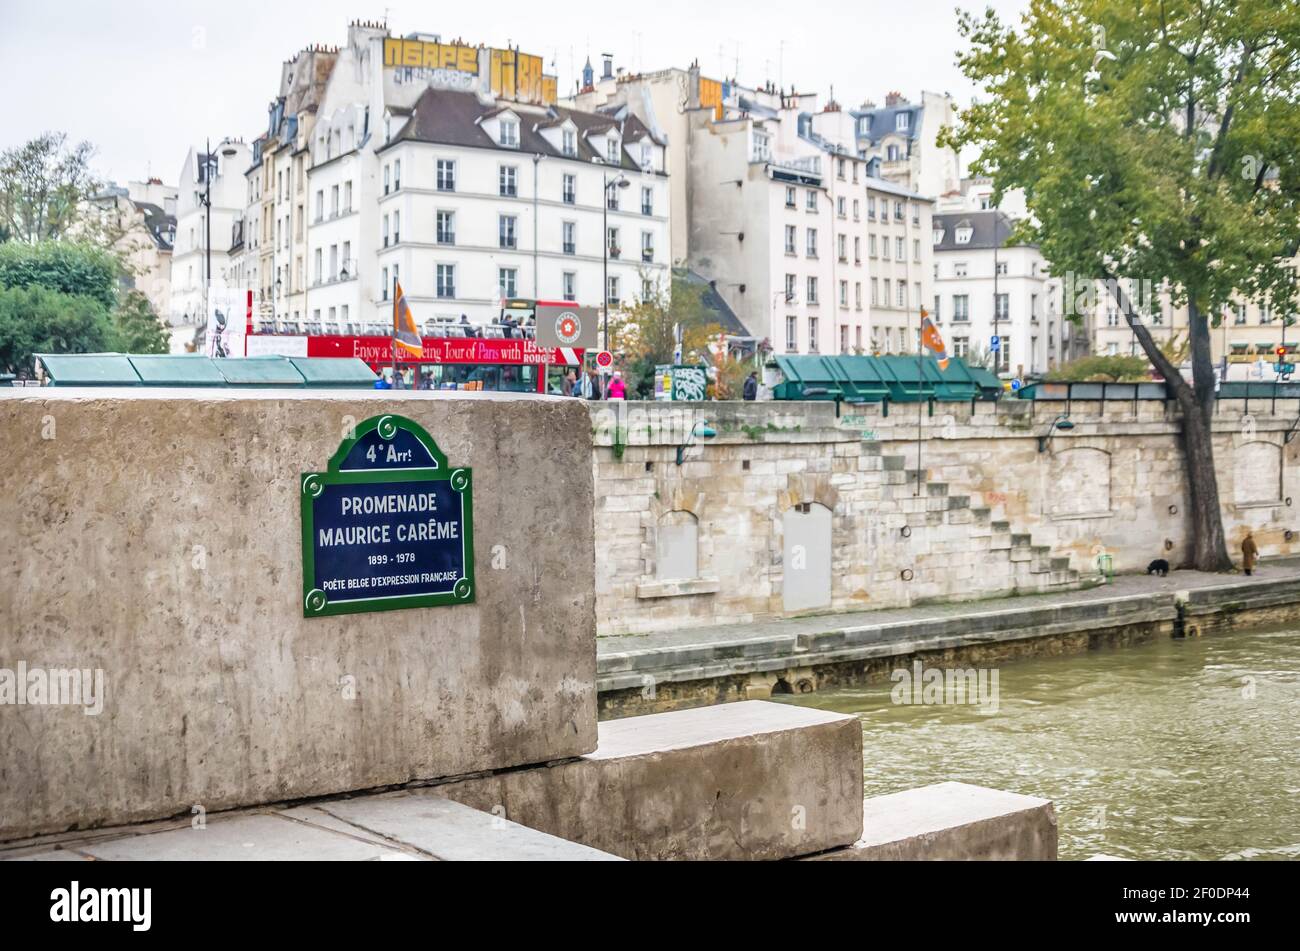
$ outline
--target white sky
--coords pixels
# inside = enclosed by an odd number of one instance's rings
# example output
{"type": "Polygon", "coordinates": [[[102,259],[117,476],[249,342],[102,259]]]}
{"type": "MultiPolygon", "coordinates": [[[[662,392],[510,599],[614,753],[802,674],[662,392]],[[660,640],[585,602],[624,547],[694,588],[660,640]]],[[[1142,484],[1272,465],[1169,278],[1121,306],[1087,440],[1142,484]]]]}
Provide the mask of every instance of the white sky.
{"type": "Polygon", "coordinates": [[[631,70],[686,66],[697,57],[706,75],[756,84],[769,79],[825,96],[833,84],[837,101],[849,108],[896,88],[914,99],[922,89],[951,93],[964,104],[973,92],[956,67],[956,7],[981,9],[990,4],[1006,17],[1026,7],[1029,0],[714,0],[652,0],[642,3],[583,0],[497,0],[451,4],[394,0],[171,0],[0,0],[0,149],[15,146],[46,130],[66,131],[72,140],[89,140],[97,147],[96,172],[120,182],[155,175],[174,185],[189,145],[231,134],[252,141],[265,127],[267,104],[277,90],[281,62],[308,44],[342,45],[350,19],[387,19],[394,35],[417,31],[499,47],[509,42],[542,57],[558,78],[561,96],[570,91],[588,53],[599,75],[599,53],[613,52],[616,64],[631,70]]]}

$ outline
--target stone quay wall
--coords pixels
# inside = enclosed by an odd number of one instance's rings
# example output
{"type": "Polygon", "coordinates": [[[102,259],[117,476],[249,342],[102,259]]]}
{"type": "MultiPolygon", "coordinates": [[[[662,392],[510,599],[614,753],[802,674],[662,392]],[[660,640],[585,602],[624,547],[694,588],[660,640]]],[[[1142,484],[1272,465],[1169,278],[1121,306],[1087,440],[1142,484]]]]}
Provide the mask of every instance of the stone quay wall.
{"type": "Polygon", "coordinates": [[[0,481],[0,668],[102,670],[102,709],[90,716],[81,705],[0,704],[0,839],[310,797],[580,756],[597,747],[591,489],[587,411],[577,403],[533,396],[383,392],[3,389],[0,393],[0,434],[8,454],[0,481]],[[351,425],[387,412],[412,418],[432,435],[453,466],[472,467],[476,600],[471,604],[304,619],[302,610],[300,474],[323,471],[351,425]]]}
{"type": "MultiPolygon", "coordinates": [[[[1116,572],[1139,572],[1157,558],[1176,567],[1188,559],[1187,495],[1176,405],[1157,401],[1006,401],[991,402],[836,406],[830,402],[588,403],[592,419],[598,632],[618,634],[1084,587],[1108,564],[1116,572]],[[1064,416],[1073,428],[1053,427],[1064,416]]],[[[1245,532],[1252,529],[1264,558],[1297,551],[1295,507],[1300,400],[1222,401],[1214,420],[1217,475],[1229,550],[1238,559],[1245,532]]]]}

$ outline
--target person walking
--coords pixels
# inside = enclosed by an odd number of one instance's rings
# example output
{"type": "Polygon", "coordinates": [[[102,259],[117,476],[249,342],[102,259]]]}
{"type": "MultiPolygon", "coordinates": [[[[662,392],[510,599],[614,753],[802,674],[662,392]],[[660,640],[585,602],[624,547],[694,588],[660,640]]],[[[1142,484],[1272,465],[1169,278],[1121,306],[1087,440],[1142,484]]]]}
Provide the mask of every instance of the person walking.
{"type": "Polygon", "coordinates": [[[758,392],[758,381],[756,371],[752,371],[744,382],[742,396],[744,401],[756,401],[758,392]]]}
{"type": "Polygon", "coordinates": [[[612,400],[625,400],[626,390],[625,385],[620,372],[614,371],[607,393],[607,399],[612,400]]]}
{"type": "Polygon", "coordinates": [[[1256,567],[1258,560],[1258,549],[1251,530],[1248,530],[1242,543],[1243,565],[1244,572],[1247,576],[1251,576],[1256,567]]]}

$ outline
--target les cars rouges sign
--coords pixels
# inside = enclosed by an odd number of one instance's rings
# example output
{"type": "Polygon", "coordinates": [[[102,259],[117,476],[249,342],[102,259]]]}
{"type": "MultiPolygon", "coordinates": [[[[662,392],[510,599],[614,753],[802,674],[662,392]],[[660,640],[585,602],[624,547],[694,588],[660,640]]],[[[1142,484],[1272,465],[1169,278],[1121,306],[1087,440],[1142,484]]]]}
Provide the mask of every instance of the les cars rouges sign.
{"type": "Polygon", "coordinates": [[[415,422],[397,415],[383,415],[358,424],[353,435],[343,441],[324,472],[302,473],[300,480],[303,574],[303,609],[305,617],[470,603],[475,599],[472,527],[472,474],[469,468],[452,466],[427,432],[415,422]]]}

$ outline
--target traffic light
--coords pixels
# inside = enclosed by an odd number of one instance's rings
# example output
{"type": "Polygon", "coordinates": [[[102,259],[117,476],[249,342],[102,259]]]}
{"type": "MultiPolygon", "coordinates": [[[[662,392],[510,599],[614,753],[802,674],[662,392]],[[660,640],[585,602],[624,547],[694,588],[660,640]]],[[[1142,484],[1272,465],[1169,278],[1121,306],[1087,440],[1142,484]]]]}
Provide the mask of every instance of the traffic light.
{"type": "Polygon", "coordinates": [[[1274,349],[1279,363],[1285,362],[1285,360],[1287,353],[1287,347],[1284,345],[1279,345],[1274,349]]]}

